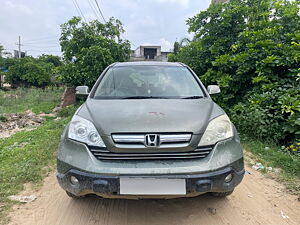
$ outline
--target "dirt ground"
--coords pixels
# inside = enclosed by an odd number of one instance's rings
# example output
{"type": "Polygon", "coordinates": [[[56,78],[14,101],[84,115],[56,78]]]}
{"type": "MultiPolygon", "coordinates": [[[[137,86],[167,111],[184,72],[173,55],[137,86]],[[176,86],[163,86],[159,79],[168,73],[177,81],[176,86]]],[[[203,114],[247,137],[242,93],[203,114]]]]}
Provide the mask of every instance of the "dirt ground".
{"type": "Polygon", "coordinates": [[[176,225],[197,225],[206,224],[215,225],[224,224],[228,225],[265,224],[271,225],[300,224],[300,203],[295,196],[286,193],[283,186],[275,181],[268,178],[251,168],[246,168],[251,174],[246,175],[241,185],[237,187],[233,195],[223,199],[216,198],[206,194],[198,197],[186,199],[158,200],[119,200],[103,199],[96,197],[88,197],[84,199],[76,200],[70,199],[58,185],[54,173],[52,173],[46,178],[43,186],[39,192],[33,193],[38,197],[35,201],[19,206],[15,206],[14,210],[10,213],[11,221],[10,225],[107,225],[176,225]]]}

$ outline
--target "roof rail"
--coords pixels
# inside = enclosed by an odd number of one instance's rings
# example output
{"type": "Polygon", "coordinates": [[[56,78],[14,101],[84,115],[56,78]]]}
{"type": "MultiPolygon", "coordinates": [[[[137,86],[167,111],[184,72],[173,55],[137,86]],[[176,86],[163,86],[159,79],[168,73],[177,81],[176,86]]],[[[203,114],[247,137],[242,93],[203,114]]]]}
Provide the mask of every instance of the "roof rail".
{"type": "Polygon", "coordinates": [[[187,65],[181,62],[176,62],[179,64],[185,67],[187,67],[187,65]]]}
{"type": "Polygon", "coordinates": [[[112,67],[121,62],[115,62],[110,65],[112,67]]]}

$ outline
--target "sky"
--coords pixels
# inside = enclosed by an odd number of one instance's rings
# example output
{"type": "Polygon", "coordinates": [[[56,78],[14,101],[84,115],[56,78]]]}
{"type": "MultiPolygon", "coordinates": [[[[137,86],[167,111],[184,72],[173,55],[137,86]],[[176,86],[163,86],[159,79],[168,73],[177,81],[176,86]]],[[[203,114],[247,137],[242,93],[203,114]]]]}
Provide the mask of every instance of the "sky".
{"type": "MultiPolygon", "coordinates": [[[[21,51],[27,51],[28,55],[37,56],[43,54],[61,55],[59,43],[60,29],[60,25],[75,16],[80,16],[80,12],[75,5],[77,3],[86,21],[89,21],[97,19],[104,22],[96,8],[95,0],[0,0],[0,43],[6,50],[11,52],[17,48],[18,36],[21,35],[21,51]]],[[[161,45],[163,51],[168,51],[172,48],[175,41],[192,35],[187,33],[186,19],[195,15],[209,6],[211,0],[98,0],[100,8],[106,20],[113,16],[122,22],[126,31],[123,36],[131,42],[132,49],[136,48],[140,45],[150,44],[161,45]]]]}

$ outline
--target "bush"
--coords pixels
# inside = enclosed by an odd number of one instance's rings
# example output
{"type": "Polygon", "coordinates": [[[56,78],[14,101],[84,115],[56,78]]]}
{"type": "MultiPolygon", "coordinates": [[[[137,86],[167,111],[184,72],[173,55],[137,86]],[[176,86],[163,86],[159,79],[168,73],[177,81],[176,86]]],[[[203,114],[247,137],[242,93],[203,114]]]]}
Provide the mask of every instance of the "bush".
{"type": "Polygon", "coordinates": [[[300,63],[300,1],[278,0],[232,0],[226,4],[213,4],[206,10],[187,20],[189,31],[195,33],[194,39],[188,44],[175,53],[169,58],[174,61],[180,61],[189,65],[200,77],[204,84],[218,84],[222,89],[222,93],[215,98],[216,102],[226,109],[237,124],[238,130],[255,137],[271,139],[281,143],[286,143],[299,137],[300,123],[299,105],[300,97],[299,89],[300,63]]]}
{"type": "Polygon", "coordinates": [[[270,140],[285,144],[289,142],[300,138],[300,101],[299,97],[300,93],[300,86],[294,87],[281,86],[273,89],[266,90],[262,93],[253,93],[248,99],[246,103],[240,103],[236,105],[229,111],[232,119],[239,129],[242,132],[254,137],[262,139],[270,139],[270,140]]]}
{"type": "Polygon", "coordinates": [[[37,87],[45,87],[51,84],[51,75],[53,67],[54,67],[53,64],[39,61],[37,59],[30,57],[26,57],[24,58],[18,59],[17,58],[13,64],[9,66],[8,71],[5,77],[6,82],[10,83],[13,87],[21,87],[19,86],[28,87],[34,86],[37,87]]]}
{"type": "Polygon", "coordinates": [[[67,106],[63,108],[58,112],[58,116],[61,117],[69,117],[73,115],[80,105],[80,103],[77,104],[68,106],[67,106]]]}

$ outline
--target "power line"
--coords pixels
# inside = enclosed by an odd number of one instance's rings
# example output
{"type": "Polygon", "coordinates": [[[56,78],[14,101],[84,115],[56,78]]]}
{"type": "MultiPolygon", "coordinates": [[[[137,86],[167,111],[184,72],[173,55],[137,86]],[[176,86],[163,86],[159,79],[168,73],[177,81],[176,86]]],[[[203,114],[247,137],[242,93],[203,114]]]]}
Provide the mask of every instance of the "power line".
{"type": "Polygon", "coordinates": [[[60,52],[61,54],[61,51],[51,50],[38,50],[30,49],[25,51],[29,52],[27,51],[40,52],[60,52]]]}
{"type": "MultiPolygon", "coordinates": [[[[95,0],[96,5],[98,10],[100,14],[103,19],[103,20],[106,24],[107,22],[101,9],[99,5],[97,0],[95,0]]],[[[120,34],[120,35],[123,39],[128,40],[124,35],[120,34]]],[[[91,2],[89,1],[91,0],[88,0],[90,4],[90,6],[94,9],[92,6],[91,2]]],[[[130,43],[134,46],[137,47],[134,43],[130,43]]]]}
{"type": "Polygon", "coordinates": [[[49,39],[54,40],[58,40],[56,39],[60,37],[60,35],[54,35],[52,36],[47,36],[38,38],[30,39],[28,41],[28,39],[24,41],[25,43],[34,42],[39,42],[43,40],[47,40],[49,39]]]}
{"type": "Polygon", "coordinates": [[[85,17],[80,8],[77,2],[77,0],[72,0],[75,6],[79,13],[80,16],[81,14],[81,17],[85,20],[83,21],[87,22],[85,17]]]}
{"type": "Polygon", "coordinates": [[[85,22],[87,22],[85,17],[83,13],[82,12],[81,8],[80,8],[78,3],[77,0],[74,0],[83,18],[85,22]]]}
{"type": "Polygon", "coordinates": [[[82,17],[80,12],[78,8],[77,7],[76,2],[75,4],[74,0],[72,0],[73,3],[79,16],[82,17]]]}
{"type": "Polygon", "coordinates": [[[31,44],[29,45],[34,44],[46,44],[44,43],[50,44],[48,43],[53,44],[59,43],[59,40],[57,39],[49,39],[47,40],[34,41],[26,42],[22,42],[25,44],[31,44]]]}
{"type": "Polygon", "coordinates": [[[42,41],[30,42],[22,42],[27,45],[30,45],[34,44],[35,46],[35,44],[39,45],[48,44],[59,44],[59,40],[55,39],[56,40],[46,40],[42,41]]]}
{"type": "Polygon", "coordinates": [[[55,47],[56,48],[61,46],[58,45],[46,45],[42,46],[38,45],[26,44],[23,45],[26,46],[37,48],[54,48],[55,47]]]}
{"type": "MultiPolygon", "coordinates": [[[[51,50],[42,50],[28,49],[30,50],[26,50],[26,52],[30,51],[35,52],[52,52],[61,53],[61,51],[51,50]]],[[[3,49],[9,51],[13,51],[16,49],[3,49]]]]}
{"type": "Polygon", "coordinates": [[[88,2],[92,10],[96,17],[96,19],[100,19],[100,18],[97,12],[97,9],[95,9],[95,6],[94,6],[92,1],[90,0],[88,0],[88,2]]]}
{"type": "Polygon", "coordinates": [[[106,23],[106,20],[100,8],[97,0],[95,0],[95,2],[99,12],[100,12],[100,14],[102,17],[105,23],[106,23]]]}
{"type": "Polygon", "coordinates": [[[42,44],[36,43],[27,43],[23,44],[26,46],[39,47],[55,47],[60,46],[59,43],[51,43],[45,42],[47,43],[40,43],[42,44]]]}
{"type": "MultiPolygon", "coordinates": [[[[130,44],[137,48],[138,46],[133,43],[133,42],[129,42],[132,43],[130,44]]],[[[126,38],[126,40],[127,40],[127,39],[126,38]]]]}
{"type": "MultiPolygon", "coordinates": [[[[103,13],[99,5],[97,0],[95,0],[96,5],[99,12],[105,23],[107,23],[103,13]]],[[[121,37],[126,40],[128,40],[128,39],[124,37],[125,36],[121,34],[121,37]]],[[[138,46],[136,45],[135,44],[131,42],[132,45],[136,47],[138,46]]],[[[184,32],[179,32],[182,33],[184,32]]],[[[175,33],[178,34],[180,33],[175,33]]]]}

